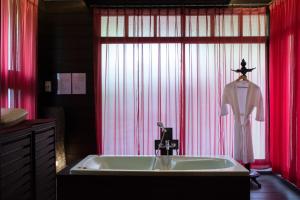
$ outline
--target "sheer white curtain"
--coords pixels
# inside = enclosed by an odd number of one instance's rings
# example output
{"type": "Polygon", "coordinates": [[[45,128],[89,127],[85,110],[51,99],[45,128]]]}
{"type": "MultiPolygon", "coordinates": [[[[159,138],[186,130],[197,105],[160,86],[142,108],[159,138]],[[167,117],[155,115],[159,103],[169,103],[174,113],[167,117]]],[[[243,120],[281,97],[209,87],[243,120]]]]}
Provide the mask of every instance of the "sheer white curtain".
{"type": "Polygon", "coordinates": [[[179,44],[102,44],[102,94],[103,144],[103,154],[141,154],[143,155],[154,154],[154,140],[159,138],[159,130],[156,125],[157,121],[163,121],[167,127],[172,127],[174,138],[179,138],[179,100],[180,66],[181,62],[180,57],[181,50],[179,44]]]}
{"type": "MultiPolygon", "coordinates": [[[[173,138],[180,140],[180,153],[188,155],[233,155],[233,119],[232,114],[224,118],[220,118],[220,109],[221,97],[224,86],[231,81],[235,80],[239,75],[230,70],[240,68],[240,63],[243,58],[247,61],[247,67],[257,67],[249,76],[250,80],[260,86],[266,103],[267,97],[266,85],[265,34],[265,11],[246,9],[216,11],[212,10],[189,10],[188,12],[174,9],[170,10],[149,9],[145,10],[119,9],[121,10],[95,10],[96,28],[97,43],[99,55],[97,67],[99,71],[97,80],[102,80],[95,86],[102,104],[96,108],[101,115],[98,120],[98,132],[100,152],[104,154],[141,155],[149,155],[154,154],[154,140],[159,138],[159,130],[155,122],[162,121],[168,127],[173,127],[173,138]]],[[[253,121],[252,126],[255,159],[266,159],[266,124],[253,121]]]]}
{"type": "MultiPolygon", "coordinates": [[[[220,118],[220,105],[223,88],[228,83],[238,78],[238,74],[232,72],[231,69],[235,69],[239,67],[242,59],[248,60],[247,67],[254,67],[258,68],[251,73],[247,74],[250,80],[260,86],[263,93],[264,102],[266,102],[265,85],[265,44],[186,44],[186,63],[185,67],[186,83],[185,91],[186,107],[186,126],[185,130],[186,144],[186,154],[191,155],[214,155],[218,154],[233,155],[233,133],[234,123],[232,111],[229,116],[220,118]]],[[[256,159],[265,159],[265,123],[255,121],[253,114],[252,119],[252,135],[254,143],[254,153],[256,159]]]]}

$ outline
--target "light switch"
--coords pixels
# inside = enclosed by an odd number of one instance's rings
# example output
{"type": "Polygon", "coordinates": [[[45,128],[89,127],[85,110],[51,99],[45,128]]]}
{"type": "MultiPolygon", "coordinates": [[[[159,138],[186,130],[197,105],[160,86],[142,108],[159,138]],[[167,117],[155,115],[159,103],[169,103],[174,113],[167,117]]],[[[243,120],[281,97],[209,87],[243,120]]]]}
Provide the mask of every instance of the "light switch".
{"type": "Polygon", "coordinates": [[[45,81],[45,92],[51,92],[52,88],[51,90],[51,81],[45,81]]]}

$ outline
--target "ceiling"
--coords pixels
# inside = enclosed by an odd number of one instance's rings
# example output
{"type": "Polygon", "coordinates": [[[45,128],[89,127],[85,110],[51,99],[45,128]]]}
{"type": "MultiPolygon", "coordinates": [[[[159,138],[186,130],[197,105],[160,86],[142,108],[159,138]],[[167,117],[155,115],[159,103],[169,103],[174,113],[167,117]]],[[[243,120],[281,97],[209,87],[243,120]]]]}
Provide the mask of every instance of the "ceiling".
{"type": "Polygon", "coordinates": [[[269,4],[272,0],[84,0],[88,5],[95,6],[154,6],[152,5],[157,6],[163,5],[167,6],[171,5],[178,6],[183,6],[181,5],[190,6],[194,5],[197,6],[214,6],[239,5],[249,6],[260,5],[265,5],[269,4]]]}

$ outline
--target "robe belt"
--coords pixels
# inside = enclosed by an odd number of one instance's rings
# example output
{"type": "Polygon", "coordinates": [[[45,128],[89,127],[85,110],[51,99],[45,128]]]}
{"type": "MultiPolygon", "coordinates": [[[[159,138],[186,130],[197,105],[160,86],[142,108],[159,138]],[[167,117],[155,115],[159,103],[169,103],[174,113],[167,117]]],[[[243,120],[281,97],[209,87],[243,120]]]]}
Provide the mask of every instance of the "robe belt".
{"type": "MultiPolygon", "coordinates": [[[[248,116],[246,117],[245,117],[243,121],[244,123],[241,122],[240,118],[236,121],[240,122],[241,133],[240,135],[241,139],[241,143],[239,151],[241,155],[240,156],[240,157],[243,162],[247,162],[248,158],[247,157],[247,142],[248,144],[246,133],[246,127],[250,122],[250,120],[248,116]]],[[[240,116],[243,116],[243,114],[240,114],[240,116]]]]}
{"type": "Polygon", "coordinates": [[[242,139],[242,144],[240,148],[241,148],[242,155],[241,157],[243,162],[244,162],[244,158],[247,153],[247,148],[246,144],[247,146],[246,135],[245,128],[245,124],[242,124],[242,125],[241,129],[242,127],[241,133],[242,131],[241,135],[242,139]]]}

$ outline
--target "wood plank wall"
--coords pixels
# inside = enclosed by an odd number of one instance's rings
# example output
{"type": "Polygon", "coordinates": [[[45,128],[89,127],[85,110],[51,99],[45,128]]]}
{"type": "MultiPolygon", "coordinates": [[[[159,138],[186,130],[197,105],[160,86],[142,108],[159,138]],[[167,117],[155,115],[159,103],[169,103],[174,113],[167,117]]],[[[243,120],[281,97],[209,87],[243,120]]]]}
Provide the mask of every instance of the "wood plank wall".
{"type": "Polygon", "coordinates": [[[93,72],[93,49],[92,26],[92,12],[88,9],[83,1],[52,1],[47,2],[40,0],[39,5],[38,39],[38,108],[40,117],[44,117],[43,112],[46,107],[63,107],[65,114],[65,146],[67,163],[80,159],[89,154],[96,154],[95,120],[94,107],[93,72]],[[56,90],[57,86],[56,73],[86,73],[87,77],[87,95],[57,95],[56,90]],[[44,91],[44,81],[52,80],[52,92],[48,93],[44,91]]]}

